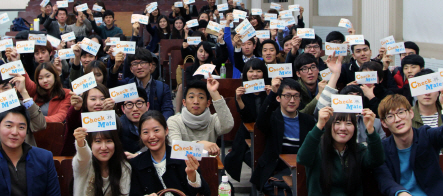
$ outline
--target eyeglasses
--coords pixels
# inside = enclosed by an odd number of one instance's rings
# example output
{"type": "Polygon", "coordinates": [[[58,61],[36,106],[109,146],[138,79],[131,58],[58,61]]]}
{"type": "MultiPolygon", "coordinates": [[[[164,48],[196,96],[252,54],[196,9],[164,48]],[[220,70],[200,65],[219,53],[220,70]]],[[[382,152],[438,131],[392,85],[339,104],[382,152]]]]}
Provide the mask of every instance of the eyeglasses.
{"type": "Polygon", "coordinates": [[[387,115],[386,115],[385,119],[387,123],[393,123],[395,120],[395,116],[396,116],[401,119],[404,119],[405,118],[407,113],[406,114],[407,110],[405,109],[400,109],[396,111],[398,112],[396,113],[390,113],[387,115]]]}
{"type": "Polygon", "coordinates": [[[305,50],[309,50],[313,49],[317,50],[321,48],[320,47],[319,45],[310,45],[312,46],[307,46],[306,45],[305,50]]]}
{"type": "Polygon", "coordinates": [[[282,94],[281,96],[285,98],[287,100],[292,100],[290,99],[294,98],[294,100],[299,100],[300,99],[300,95],[298,94],[294,95],[288,94],[282,94]]]}
{"type": "Polygon", "coordinates": [[[316,65],[312,65],[311,67],[303,67],[299,70],[303,73],[308,73],[310,69],[312,72],[317,70],[318,69],[316,65]]]}
{"type": "MultiPolygon", "coordinates": [[[[143,101],[137,101],[135,104],[137,108],[142,108],[145,104],[147,102],[143,101]]],[[[130,109],[132,109],[134,107],[134,103],[130,102],[124,104],[125,108],[130,109]]]]}
{"type": "Polygon", "coordinates": [[[407,53],[401,53],[400,55],[404,57],[411,55],[412,55],[416,54],[414,52],[411,52],[407,53]]]}
{"type": "Polygon", "coordinates": [[[137,62],[131,62],[131,67],[135,67],[139,65],[141,65],[143,67],[147,66],[149,63],[150,62],[143,61],[139,61],[137,62]]]}

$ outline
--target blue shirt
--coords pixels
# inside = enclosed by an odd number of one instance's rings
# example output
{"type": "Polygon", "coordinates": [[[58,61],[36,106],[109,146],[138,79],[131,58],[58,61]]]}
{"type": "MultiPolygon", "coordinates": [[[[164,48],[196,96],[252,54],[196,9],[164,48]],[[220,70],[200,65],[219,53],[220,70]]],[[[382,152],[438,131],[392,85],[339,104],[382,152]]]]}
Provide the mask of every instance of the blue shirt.
{"type": "MultiPolygon", "coordinates": [[[[414,172],[410,166],[410,158],[411,150],[412,146],[410,147],[402,150],[398,149],[398,153],[400,164],[400,172],[401,174],[400,185],[407,189],[407,192],[414,196],[426,196],[426,195],[419,186],[417,182],[415,177],[414,172]]],[[[395,194],[397,195],[401,192],[405,192],[403,191],[399,191],[395,194]]]]}
{"type": "Polygon", "coordinates": [[[298,115],[294,118],[291,118],[282,113],[284,121],[284,127],[285,127],[283,140],[282,149],[282,154],[295,154],[300,146],[300,127],[298,115]]]}

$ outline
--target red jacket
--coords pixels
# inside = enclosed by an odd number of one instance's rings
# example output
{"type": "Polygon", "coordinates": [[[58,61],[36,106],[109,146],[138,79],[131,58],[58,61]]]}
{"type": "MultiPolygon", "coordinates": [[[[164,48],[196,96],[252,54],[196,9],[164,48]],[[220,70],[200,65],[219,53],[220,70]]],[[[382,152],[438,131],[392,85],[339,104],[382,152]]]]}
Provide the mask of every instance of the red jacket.
{"type": "MultiPolygon", "coordinates": [[[[71,105],[70,99],[71,95],[68,93],[72,92],[68,89],[63,89],[65,92],[65,96],[64,100],[56,99],[57,97],[52,98],[49,103],[48,114],[45,118],[46,122],[64,122],[66,118],[68,110],[71,105]]],[[[37,92],[36,94],[37,86],[35,82],[30,79],[28,74],[23,75],[26,79],[25,78],[25,83],[26,89],[31,97],[33,97],[34,101],[37,99],[37,92]]],[[[34,102],[39,106],[40,106],[44,104],[43,102],[34,102]]]]}
{"type": "Polygon", "coordinates": [[[401,74],[399,70],[393,77],[399,89],[400,89],[404,86],[402,85],[406,85],[408,84],[408,80],[406,79],[404,80],[402,75],[401,74]]]}

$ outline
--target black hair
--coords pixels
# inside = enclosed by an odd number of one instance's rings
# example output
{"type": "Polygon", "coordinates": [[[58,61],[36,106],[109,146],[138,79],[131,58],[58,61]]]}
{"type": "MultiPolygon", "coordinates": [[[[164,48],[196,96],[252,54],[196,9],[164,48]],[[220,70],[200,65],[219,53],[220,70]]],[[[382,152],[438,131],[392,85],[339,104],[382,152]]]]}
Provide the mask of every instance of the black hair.
{"type": "Polygon", "coordinates": [[[425,62],[423,58],[419,55],[409,55],[405,57],[404,57],[402,61],[401,62],[401,67],[403,68],[405,65],[410,64],[414,65],[418,65],[422,68],[424,68],[425,64],[425,62]]]}
{"type": "Polygon", "coordinates": [[[383,65],[377,62],[373,61],[371,61],[363,63],[360,68],[360,71],[366,70],[377,71],[377,75],[380,82],[383,79],[384,75],[383,69],[383,65]]]}
{"type": "Polygon", "coordinates": [[[269,44],[269,43],[274,45],[276,52],[276,54],[279,54],[280,50],[279,52],[279,47],[277,43],[277,42],[274,41],[270,39],[268,39],[264,40],[261,44],[262,48],[265,44],[269,44]]]}
{"type": "Polygon", "coordinates": [[[336,40],[340,40],[341,44],[342,43],[345,41],[345,37],[341,32],[337,31],[333,31],[329,33],[326,37],[326,42],[330,42],[336,40]]]}
{"type": "Polygon", "coordinates": [[[44,6],[47,7],[45,6],[50,5],[52,7],[53,6],[51,2],[50,1],[44,6]]]}
{"type": "MultiPolygon", "coordinates": [[[[109,89],[104,85],[106,84],[97,83],[97,86],[93,88],[99,91],[103,94],[104,98],[110,98],[109,89]]],[[[91,89],[83,93],[81,97],[82,97],[83,103],[81,108],[82,112],[92,112],[94,111],[89,111],[88,108],[87,104],[88,98],[87,100],[90,91],[91,89]]]]}
{"type": "MultiPolygon", "coordinates": [[[[368,40],[364,39],[364,45],[367,45],[370,50],[370,44],[368,40]]],[[[351,45],[351,51],[354,52],[354,47],[357,45],[351,45]]],[[[357,44],[360,45],[362,44],[357,44]]]]}
{"type": "Polygon", "coordinates": [[[340,94],[344,95],[348,95],[350,93],[358,93],[358,95],[362,96],[364,95],[362,90],[359,85],[348,85],[344,87],[340,92],[340,94]]]}
{"type": "Polygon", "coordinates": [[[88,52],[84,50],[82,50],[81,53],[80,57],[81,56],[88,54],[92,55],[94,54],[91,54],[88,52]]]}
{"type": "Polygon", "coordinates": [[[209,42],[207,41],[203,41],[199,43],[196,48],[194,56],[196,60],[195,62],[199,65],[199,61],[197,55],[198,51],[201,46],[203,46],[203,49],[208,53],[208,57],[204,63],[209,62],[211,62],[213,58],[214,55],[213,54],[212,48],[209,42]]]}
{"type": "Polygon", "coordinates": [[[208,90],[207,88],[207,84],[204,82],[200,80],[192,80],[194,81],[190,81],[187,85],[185,91],[183,95],[184,99],[186,99],[187,95],[189,89],[193,88],[197,89],[201,89],[205,91],[207,98],[208,101],[210,99],[210,95],[208,90]]]}
{"type": "Polygon", "coordinates": [[[203,32],[196,30],[198,31],[194,31],[192,34],[193,37],[201,37],[201,41],[207,41],[206,38],[206,37],[203,32]]]}
{"type": "Polygon", "coordinates": [[[316,34],[314,39],[302,39],[301,48],[303,48],[304,49],[307,45],[312,44],[313,44],[317,43],[320,47],[321,50],[322,48],[322,39],[316,34]]]}
{"type": "Polygon", "coordinates": [[[279,11],[275,9],[269,9],[267,13],[271,13],[279,15],[279,11]]]}
{"type": "Polygon", "coordinates": [[[283,41],[283,45],[287,42],[292,40],[293,36],[291,34],[287,35],[286,37],[284,37],[283,41]]]}
{"type": "MultiPolygon", "coordinates": [[[[10,78],[5,80],[0,79],[0,88],[1,88],[6,85],[10,84],[12,88],[13,87],[16,85],[13,83],[9,83],[11,79],[12,79],[14,78],[10,78]]],[[[1,79],[1,75],[0,77],[1,79]]]]}
{"type": "Polygon", "coordinates": [[[100,45],[99,49],[96,55],[97,57],[97,59],[99,59],[103,56],[105,55],[103,48],[104,48],[103,40],[99,35],[93,34],[88,37],[88,38],[92,40],[94,38],[95,38],[99,41],[98,42],[100,45]]]}
{"type": "Polygon", "coordinates": [[[290,30],[289,33],[294,36],[293,31],[295,30],[296,33],[297,31],[297,29],[298,25],[293,25],[290,30]]]}
{"type": "Polygon", "coordinates": [[[102,7],[102,9],[106,10],[106,8],[104,2],[100,0],[96,0],[96,2],[95,3],[100,6],[102,7]]]}
{"type": "Polygon", "coordinates": [[[140,60],[145,61],[152,64],[153,60],[151,53],[148,49],[141,47],[137,47],[135,51],[135,54],[131,54],[127,56],[128,61],[126,61],[130,64],[132,61],[136,60],[140,60]]]}
{"type": "Polygon", "coordinates": [[[414,75],[416,76],[413,77],[416,77],[429,74],[434,73],[436,73],[434,71],[428,68],[424,69],[421,70],[421,71],[414,75]]]}
{"type": "Polygon", "coordinates": [[[248,81],[247,74],[247,73],[252,67],[252,70],[261,70],[263,73],[263,79],[265,80],[265,84],[270,84],[270,79],[268,76],[267,66],[266,66],[265,62],[257,58],[253,58],[246,62],[243,68],[242,73],[242,80],[244,81],[248,81]]]}
{"type": "Polygon", "coordinates": [[[313,55],[309,53],[303,53],[296,57],[293,64],[294,66],[294,70],[296,71],[300,71],[301,67],[305,65],[315,63],[316,67],[318,63],[318,62],[314,55],[313,55]]]}
{"type": "MultiPolygon", "coordinates": [[[[186,25],[186,22],[184,18],[180,16],[177,16],[174,20],[172,24],[171,40],[172,39],[183,39],[185,37],[184,32],[185,34],[184,30],[184,26],[186,25]],[[180,31],[175,28],[175,25],[174,25],[177,20],[181,20],[183,23],[183,27],[180,31]]],[[[160,21],[160,17],[159,19],[158,23],[160,21]]],[[[167,28],[170,26],[165,27],[167,28]]]]}
{"type": "Polygon", "coordinates": [[[140,87],[137,87],[137,92],[139,96],[140,97],[144,99],[147,104],[149,102],[148,97],[146,90],[140,87]]]}
{"type": "Polygon", "coordinates": [[[198,20],[199,26],[198,25],[197,29],[203,28],[207,28],[209,22],[205,20],[200,20],[199,22],[198,20]]]}
{"type": "Polygon", "coordinates": [[[124,34],[120,33],[119,34],[115,34],[115,35],[111,37],[119,37],[120,39],[120,41],[127,41],[127,38],[124,34]]]}
{"type": "MultiPolygon", "coordinates": [[[[142,128],[143,123],[148,120],[152,119],[158,122],[164,129],[166,132],[167,126],[167,122],[165,118],[162,113],[156,110],[149,110],[145,112],[140,118],[138,126],[139,137],[141,138],[142,128]]],[[[165,142],[168,146],[169,144],[169,140],[167,135],[166,134],[165,142]]],[[[140,142],[141,144],[143,143],[140,138],[140,142]]]]}
{"type": "Polygon", "coordinates": [[[297,92],[302,93],[302,88],[300,84],[295,80],[291,78],[285,78],[281,83],[281,84],[277,92],[277,96],[281,96],[285,88],[288,88],[292,90],[296,90],[297,92]]]}
{"type": "Polygon", "coordinates": [[[19,106],[6,111],[1,112],[0,115],[0,122],[4,121],[3,120],[9,113],[20,114],[24,116],[26,121],[27,128],[26,133],[30,133],[31,131],[30,117],[28,112],[26,108],[26,107],[21,104],[19,106]]]}
{"type": "Polygon", "coordinates": [[[417,55],[419,55],[419,50],[420,52],[418,45],[416,43],[409,41],[408,41],[404,42],[404,44],[405,48],[412,49],[416,52],[417,55]]]}
{"type": "Polygon", "coordinates": [[[106,85],[107,83],[108,75],[106,66],[102,61],[98,60],[93,60],[87,65],[84,71],[85,75],[86,74],[90,72],[93,72],[94,69],[97,69],[101,71],[103,76],[103,80],[102,84],[106,85]]]}
{"type": "Polygon", "coordinates": [[[111,17],[116,18],[114,16],[114,12],[110,10],[105,10],[105,12],[103,14],[103,19],[107,16],[113,16],[111,17]]]}
{"type": "Polygon", "coordinates": [[[55,16],[58,16],[59,11],[63,11],[67,14],[65,15],[68,16],[68,12],[66,8],[58,8],[57,12],[56,12],[55,16]]]}
{"type": "MultiPolygon", "coordinates": [[[[158,34],[161,39],[169,39],[169,37],[171,33],[170,23],[169,19],[165,16],[163,15],[159,15],[157,18],[157,28],[158,34]],[[163,29],[160,28],[159,24],[161,19],[166,19],[164,20],[168,23],[167,24],[165,28],[167,32],[167,35],[164,34],[163,29]]],[[[185,26],[185,23],[184,24],[185,26]]]]}

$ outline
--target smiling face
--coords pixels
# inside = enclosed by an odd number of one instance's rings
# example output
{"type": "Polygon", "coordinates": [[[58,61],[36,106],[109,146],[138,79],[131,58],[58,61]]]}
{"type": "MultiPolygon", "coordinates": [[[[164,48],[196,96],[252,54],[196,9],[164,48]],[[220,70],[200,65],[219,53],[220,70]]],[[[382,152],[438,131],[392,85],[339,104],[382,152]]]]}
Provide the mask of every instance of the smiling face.
{"type": "Polygon", "coordinates": [[[264,58],[265,63],[270,64],[272,64],[276,62],[276,58],[277,52],[275,47],[274,44],[268,43],[267,43],[263,45],[262,50],[263,60],[264,58]]]}
{"type": "Polygon", "coordinates": [[[95,138],[94,138],[91,146],[91,150],[94,157],[97,158],[98,161],[103,162],[107,162],[113,155],[115,151],[115,145],[113,140],[109,138],[105,138],[102,134],[98,133],[95,138]]]}
{"type": "Polygon", "coordinates": [[[319,71],[315,63],[310,64],[304,65],[303,65],[298,72],[297,70],[296,72],[297,76],[301,78],[301,79],[305,84],[312,85],[316,83],[318,78],[319,71]],[[307,72],[305,74],[305,68],[307,72]]]}
{"type": "Polygon", "coordinates": [[[354,46],[353,55],[352,53],[353,58],[357,61],[360,66],[364,64],[362,63],[369,62],[372,54],[372,52],[369,47],[369,46],[361,44],[360,45],[356,45],[354,46]]]}
{"type": "Polygon", "coordinates": [[[96,60],[96,56],[93,55],[89,53],[85,53],[87,54],[83,54],[80,59],[80,60],[82,64],[83,69],[87,68],[86,67],[91,61],[96,60]]]}
{"type": "Polygon", "coordinates": [[[293,46],[291,41],[288,41],[284,43],[284,52],[287,54],[290,52],[293,46]]]}
{"type": "Polygon", "coordinates": [[[197,116],[203,113],[208,106],[209,108],[210,103],[207,97],[206,93],[203,89],[191,88],[187,91],[186,97],[183,101],[183,105],[187,108],[190,113],[197,116]]]}
{"type": "Polygon", "coordinates": [[[88,111],[90,112],[101,111],[103,110],[103,104],[105,99],[106,99],[103,93],[97,89],[96,88],[92,88],[94,89],[89,90],[86,102],[88,111]]]}
{"type": "Polygon", "coordinates": [[[166,140],[166,136],[168,135],[168,129],[165,130],[163,126],[157,121],[151,118],[143,122],[141,129],[140,128],[141,132],[140,137],[144,145],[149,148],[150,151],[158,151],[166,148],[165,144],[166,140]]]}
{"type": "Polygon", "coordinates": [[[46,90],[50,90],[53,86],[55,81],[54,75],[46,69],[42,69],[39,74],[38,77],[38,82],[41,87],[46,90]]]}
{"type": "Polygon", "coordinates": [[[148,111],[149,106],[149,102],[146,102],[143,98],[139,97],[128,101],[124,101],[124,105],[122,105],[122,110],[129,120],[137,126],[141,116],[142,115],[147,111],[148,111]]]}
{"type": "Polygon", "coordinates": [[[300,103],[300,92],[299,92],[296,90],[290,89],[289,87],[285,87],[282,92],[282,94],[281,96],[277,96],[276,99],[279,103],[280,102],[281,111],[287,116],[293,116],[293,114],[296,114],[298,108],[300,103]],[[294,96],[296,97],[285,98],[288,97],[290,96],[288,95],[294,96]]]}
{"type": "Polygon", "coordinates": [[[333,127],[331,131],[331,134],[334,141],[334,144],[341,144],[335,146],[341,146],[345,144],[353,137],[355,129],[355,127],[351,120],[350,116],[348,116],[346,120],[337,120],[334,122],[333,123],[333,127]]]}
{"type": "Polygon", "coordinates": [[[146,62],[141,60],[135,60],[131,62],[131,66],[130,69],[131,71],[135,76],[136,77],[141,80],[142,79],[150,75],[151,73],[150,74],[151,67],[151,63],[146,62]]]}
{"type": "Polygon", "coordinates": [[[0,137],[1,145],[4,150],[12,150],[20,148],[24,141],[26,136],[27,128],[27,124],[26,119],[22,114],[16,113],[12,113],[12,112],[8,114],[4,117],[4,118],[0,123],[0,137]]]}
{"type": "Polygon", "coordinates": [[[203,46],[202,44],[199,49],[198,47],[197,56],[198,60],[202,62],[206,61],[208,59],[209,55],[208,51],[207,53],[203,46]]]}
{"type": "Polygon", "coordinates": [[[314,55],[315,58],[319,58],[321,54],[321,48],[319,44],[317,43],[313,43],[306,45],[304,49],[305,54],[306,53],[309,53],[313,55],[314,55]]]}
{"type": "Polygon", "coordinates": [[[257,70],[253,70],[252,67],[248,70],[247,75],[247,77],[248,81],[255,80],[263,78],[263,74],[262,70],[258,69],[257,70]]]}

